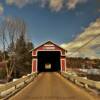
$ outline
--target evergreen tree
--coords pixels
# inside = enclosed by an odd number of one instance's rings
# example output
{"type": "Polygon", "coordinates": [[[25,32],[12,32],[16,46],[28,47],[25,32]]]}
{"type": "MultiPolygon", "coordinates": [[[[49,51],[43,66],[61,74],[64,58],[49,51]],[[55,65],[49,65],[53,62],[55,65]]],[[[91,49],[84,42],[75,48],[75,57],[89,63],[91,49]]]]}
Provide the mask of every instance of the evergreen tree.
{"type": "Polygon", "coordinates": [[[30,42],[27,43],[24,36],[25,35],[21,35],[17,41],[16,44],[16,50],[15,48],[16,56],[16,62],[15,66],[16,64],[16,69],[15,69],[17,73],[19,73],[20,76],[30,73],[31,73],[31,66],[32,58],[30,50],[31,49],[33,48],[33,44],[30,42]]]}

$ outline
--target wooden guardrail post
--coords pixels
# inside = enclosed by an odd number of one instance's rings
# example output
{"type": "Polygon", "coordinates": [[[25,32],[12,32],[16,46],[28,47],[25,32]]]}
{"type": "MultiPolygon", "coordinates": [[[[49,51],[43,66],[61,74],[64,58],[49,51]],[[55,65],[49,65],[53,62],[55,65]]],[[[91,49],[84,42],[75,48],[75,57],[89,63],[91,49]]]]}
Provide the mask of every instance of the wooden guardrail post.
{"type": "Polygon", "coordinates": [[[15,91],[17,88],[21,88],[26,85],[33,80],[34,77],[35,79],[36,73],[32,73],[32,74],[23,78],[21,78],[13,82],[8,83],[2,86],[0,86],[0,98],[2,98],[11,93],[12,92],[14,91],[9,89],[12,89],[14,86],[15,91]],[[22,87],[22,82],[24,85],[22,87]],[[7,90],[7,94],[6,92],[7,90]],[[4,94],[2,94],[3,92],[4,94]],[[4,92],[5,92],[6,93],[4,93],[4,92]]]}
{"type": "Polygon", "coordinates": [[[100,82],[95,81],[87,79],[82,79],[84,78],[77,76],[67,74],[69,73],[64,73],[63,71],[62,75],[68,79],[74,82],[74,83],[86,88],[86,89],[93,88],[100,91],[100,82]]]}

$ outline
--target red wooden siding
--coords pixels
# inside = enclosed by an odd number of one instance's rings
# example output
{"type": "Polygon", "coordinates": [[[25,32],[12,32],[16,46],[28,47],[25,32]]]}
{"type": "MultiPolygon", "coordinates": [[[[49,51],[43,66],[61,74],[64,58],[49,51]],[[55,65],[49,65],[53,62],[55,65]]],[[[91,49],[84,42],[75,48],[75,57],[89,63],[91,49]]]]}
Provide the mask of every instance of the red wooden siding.
{"type": "Polygon", "coordinates": [[[32,72],[37,72],[37,60],[35,58],[32,62],[32,72]]]}

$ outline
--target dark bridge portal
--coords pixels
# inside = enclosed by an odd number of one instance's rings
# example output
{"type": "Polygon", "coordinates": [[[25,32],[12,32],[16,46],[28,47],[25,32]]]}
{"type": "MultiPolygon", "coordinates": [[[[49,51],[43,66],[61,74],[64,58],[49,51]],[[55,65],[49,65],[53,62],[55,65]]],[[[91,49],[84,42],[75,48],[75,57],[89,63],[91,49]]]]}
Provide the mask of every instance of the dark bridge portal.
{"type": "Polygon", "coordinates": [[[60,51],[38,51],[38,69],[37,67],[38,72],[45,72],[48,71],[46,72],[60,71],[60,51]]]}

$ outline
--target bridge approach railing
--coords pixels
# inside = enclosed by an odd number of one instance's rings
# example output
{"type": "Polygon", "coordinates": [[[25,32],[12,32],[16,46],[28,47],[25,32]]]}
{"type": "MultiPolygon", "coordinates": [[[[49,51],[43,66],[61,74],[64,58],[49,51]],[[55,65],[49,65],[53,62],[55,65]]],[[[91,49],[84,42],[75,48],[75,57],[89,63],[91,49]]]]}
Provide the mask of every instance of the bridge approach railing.
{"type": "Polygon", "coordinates": [[[89,90],[100,94],[100,81],[96,81],[88,79],[84,77],[80,77],[75,75],[72,75],[66,72],[62,72],[61,74],[66,78],[76,84],[89,90]]]}
{"type": "Polygon", "coordinates": [[[33,74],[28,74],[30,75],[25,76],[22,78],[20,78],[17,80],[16,81],[7,83],[1,86],[0,87],[0,99],[4,98],[8,98],[6,97],[9,96],[17,92],[28,84],[36,77],[37,73],[31,73],[33,74]]]}

